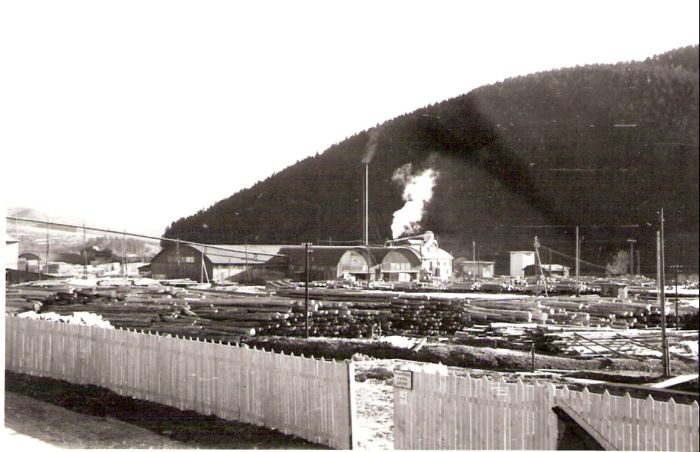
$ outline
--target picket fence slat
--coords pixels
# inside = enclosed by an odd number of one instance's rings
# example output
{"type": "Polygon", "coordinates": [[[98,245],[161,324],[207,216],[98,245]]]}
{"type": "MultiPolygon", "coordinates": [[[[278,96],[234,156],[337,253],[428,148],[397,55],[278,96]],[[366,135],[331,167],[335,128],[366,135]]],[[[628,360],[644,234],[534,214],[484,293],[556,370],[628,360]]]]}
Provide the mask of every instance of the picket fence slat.
{"type": "Polygon", "coordinates": [[[352,449],[353,392],[354,369],[349,361],[337,362],[290,356],[218,343],[133,331],[106,329],[5,316],[5,369],[15,372],[66,380],[72,383],[97,385],[111,390],[118,394],[156,402],[206,415],[213,414],[223,419],[247,422],[272,428],[338,449],[352,449]]]}

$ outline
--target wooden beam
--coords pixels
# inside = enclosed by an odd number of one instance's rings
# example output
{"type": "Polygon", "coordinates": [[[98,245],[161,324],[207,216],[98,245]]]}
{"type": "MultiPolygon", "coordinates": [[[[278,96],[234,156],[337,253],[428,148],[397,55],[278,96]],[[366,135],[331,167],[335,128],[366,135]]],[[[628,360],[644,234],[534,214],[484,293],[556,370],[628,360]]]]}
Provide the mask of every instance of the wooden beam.
{"type": "Polygon", "coordinates": [[[617,448],[592,426],[567,405],[560,401],[557,401],[557,405],[552,408],[552,409],[557,415],[560,418],[565,422],[574,423],[578,426],[599,446],[604,450],[618,450],[617,448]]]}
{"type": "Polygon", "coordinates": [[[695,380],[698,380],[698,374],[687,374],[678,376],[659,382],[647,385],[652,388],[663,389],[671,387],[677,385],[695,380]]]}

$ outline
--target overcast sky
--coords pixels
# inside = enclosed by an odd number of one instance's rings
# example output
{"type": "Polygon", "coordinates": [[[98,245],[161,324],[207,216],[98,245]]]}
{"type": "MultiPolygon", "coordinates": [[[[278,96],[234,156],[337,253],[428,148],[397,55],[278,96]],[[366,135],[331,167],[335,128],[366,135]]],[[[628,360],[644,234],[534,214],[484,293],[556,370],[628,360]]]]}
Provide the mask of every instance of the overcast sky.
{"type": "Polygon", "coordinates": [[[0,91],[3,197],[6,207],[31,207],[55,217],[83,218],[89,225],[159,235],[171,221],[191,214],[377,123],[511,76],[583,64],[638,60],[678,47],[698,43],[698,0],[670,1],[344,1],[78,1],[21,1],[3,2],[0,12],[0,91]]]}

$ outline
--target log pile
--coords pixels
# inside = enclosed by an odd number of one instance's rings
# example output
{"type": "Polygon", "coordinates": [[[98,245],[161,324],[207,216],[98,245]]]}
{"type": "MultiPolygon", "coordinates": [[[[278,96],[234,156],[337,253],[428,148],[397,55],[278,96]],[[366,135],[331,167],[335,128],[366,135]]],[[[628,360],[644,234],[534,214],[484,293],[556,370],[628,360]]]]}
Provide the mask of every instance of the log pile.
{"type": "MultiPolygon", "coordinates": [[[[474,326],[499,323],[590,328],[652,328],[659,325],[661,313],[657,304],[635,301],[618,301],[593,297],[516,297],[455,294],[381,292],[312,288],[309,292],[309,331],[312,336],[364,337],[376,334],[431,335],[448,336],[470,331],[474,326]]],[[[25,286],[6,289],[6,312],[15,313],[29,310],[67,314],[77,311],[86,311],[101,315],[116,327],[144,329],[174,334],[197,335],[215,339],[247,335],[304,335],[306,325],[303,289],[280,289],[276,295],[233,292],[229,290],[206,290],[168,286],[129,286],[84,288],[62,284],[46,288],[25,286]]],[[[502,334],[484,329],[473,337],[503,342],[502,334]]],[[[685,316],[697,313],[696,309],[681,307],[678,314],[685,316]]],[[[670,328],[675,325],[669,303],[668,311],[670,328]]],[[[512,334],[511,340],[519,347],[520,340],[512,334]]],[[[546,352],[546,339],[537,342],[546,352]]]]}

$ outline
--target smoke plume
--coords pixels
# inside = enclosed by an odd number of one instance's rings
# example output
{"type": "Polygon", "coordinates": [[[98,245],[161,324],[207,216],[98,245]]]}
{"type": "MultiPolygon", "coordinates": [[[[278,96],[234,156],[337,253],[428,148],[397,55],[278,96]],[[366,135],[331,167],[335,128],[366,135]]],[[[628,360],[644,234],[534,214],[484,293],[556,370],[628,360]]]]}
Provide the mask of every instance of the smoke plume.
{"type": "Polygon", "coordinates": [[[396,169],[391,179],[404,188],[402,198],[405,202],[404,206],[393,214],[393,221],[391,226],[393,238],[397,238],[404,234],[412,234],[420,231],[420,224],[426,207],[432,198],[433,190],[436,181],[439,176],[439,172],[431,167],[412,175],[412,166],[410,162],[396,169]]]}
{"type": "Polygon", "coordinates": [[[365,149],[365,153],[362,160],[362,164],[370,164],[376,152],[380,129],[376,128],[370,131],[367,143],[365,149]]]}

